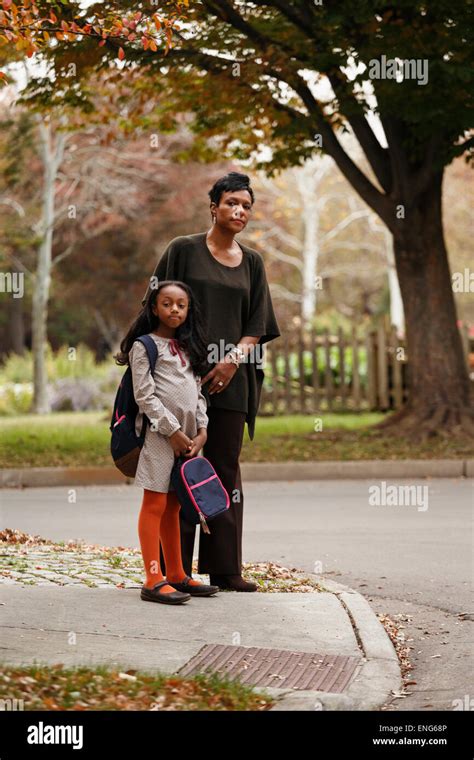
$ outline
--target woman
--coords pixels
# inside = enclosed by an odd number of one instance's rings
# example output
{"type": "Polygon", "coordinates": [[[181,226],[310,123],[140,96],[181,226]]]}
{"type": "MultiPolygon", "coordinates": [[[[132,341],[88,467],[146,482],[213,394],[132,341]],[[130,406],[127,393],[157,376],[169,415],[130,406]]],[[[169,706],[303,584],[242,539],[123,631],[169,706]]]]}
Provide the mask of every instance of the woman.
{"type": "MultiPolygon", "coordinates": [[[[172,240],[155,269],[143,302],[147,298],[150,288],[156,288],[161,280],[179,280],[190,286],[201,307],[208,339],[209,356],[209,371],[201,377],[202,390],[207,402],[209,420],[203,453],[212,463],[231,499],[230,509],[213,521],[210,535],[200,531],[198,574],[210,574],[210,583],[224,589],[240,591],[256,591],[257,585],[242,579],[242,539],[243,497],[239,459],[246,420],[250,439],[253,439],[264,374],[258,363],[262,361],[259,345],[281,336],[273,309],[262,257],[258,252],[236,241],[233,237],[246,228],[252,211],[254,195],[246,175],[233,171],[217,181],[209,192],[212,226],[207,232],[178,237],[172,240]]],[[[180,519],[183,568],[191,577],[195,527],[180,519]]],[[[164,558],[161,554],[162,567],[165,574],[164,558]]]]}

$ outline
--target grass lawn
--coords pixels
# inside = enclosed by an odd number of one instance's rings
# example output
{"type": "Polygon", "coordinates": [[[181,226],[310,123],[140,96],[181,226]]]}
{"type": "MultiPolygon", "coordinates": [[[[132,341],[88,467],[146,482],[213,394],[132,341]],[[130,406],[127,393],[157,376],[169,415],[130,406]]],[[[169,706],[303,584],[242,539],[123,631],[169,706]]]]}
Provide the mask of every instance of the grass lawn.
{"type": "Polygon", "coordinates": [[[39,664],[27,667],[15,666],[4,666],[0,675],[0,700],[5,699],[8,705],[13,700],[23,700],[22,710],[144,710],[174,711],[187,710],[226,711],[259,711],[268,709],[275,701],[268,696],[254,691],[248,686],[213,673],[184,678],[179,676],[148,673],[135,670],[120,671],[103,666],[67,668],[60,664],[49,666],[39,664]]]}
{"type": "MultiPolygon", "coordinates": [[[[472,439],[467,438],[445,439],[437,436],[423,443],[414,443],[409,439],[393,437],[370,427],[383,418],[381,413],[321,414],[323,429],[315,433],[315,418],[312,414],[257,418],[254,441],[250,441],[245,431],[241,462],[307,461],[426,458],[470,458],[474,455],[472,439]]],[[[49,415],[26,415],[0,418],[0,468],[60,466],[112,465],[109,449],[109,416],[99,412],[63,412],[49,415]]]]}

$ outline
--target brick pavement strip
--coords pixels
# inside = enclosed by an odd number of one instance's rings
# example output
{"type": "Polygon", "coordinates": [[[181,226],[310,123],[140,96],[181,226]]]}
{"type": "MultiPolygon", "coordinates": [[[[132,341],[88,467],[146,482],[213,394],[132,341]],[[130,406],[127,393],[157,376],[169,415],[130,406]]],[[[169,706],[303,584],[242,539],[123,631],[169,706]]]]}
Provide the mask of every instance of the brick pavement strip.
{"type": "MultiPolygon", "coordinates": [[[[87,586],[101,588],[113,587],[124,588],[137,588],[142,586],[144,581],[143,564],[141,554],[132,550],[122,551],[111,556],[98,556],[96,552],[75,550],[71,551],[60,551],[54,547],[6,545],[0,543],[0,585],[22,584],[27,585],[87,586]]],[[[290,570],[270,563],[245,563],[243,568],[247,577],[260,581],[258,591],[271,592],[317,592],[326,590],[323,586],[294,569],[290,570]]],[[[208,582],[206,576],[197,574],[195,561],[193,567],[193,577],[204,583],[208,582]]]]}
{"type": "MultiPolygon", "coordinates": [[[[8,528],[0,531],[0,585],[22,584],[27,585],[84,585],[95,587],[137,588],[143,586],[145,575],[140,550],[122,546],[110,547],[73,541],[56,543],[37,535],[32,535],[8,528]]],[[[251,579],[256,581],[259,592],[319,592],[328,590],[297,568],[287,568],[271,562],[243,563],[243,570],[251,579]]],[[[207,583],[206,577],[197,573],[197,561],[193,561],[193,577],[202,582],[207,583]]]]}
{"type": "Polygon", "coordinates": [[[77,549],[70,551],[53,546],[29,546],[3,544],[0,549],[0,584],[11,584],[22,583],[28,585],[86,585],[90,587],[109,587],[134,588],[143,584],[144,576],[141,554],[132,550],[112,554],[108,556],[99,556],[97,552],[77,549]]]}

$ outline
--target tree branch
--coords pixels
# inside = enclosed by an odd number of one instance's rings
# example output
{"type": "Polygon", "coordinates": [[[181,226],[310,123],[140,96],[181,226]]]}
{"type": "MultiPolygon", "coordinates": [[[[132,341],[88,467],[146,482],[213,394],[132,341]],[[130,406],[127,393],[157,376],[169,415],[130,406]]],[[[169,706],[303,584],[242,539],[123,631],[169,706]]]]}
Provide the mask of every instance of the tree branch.
{"type": "Polygon", "coordinates": [[[309,7],[303,5],[300,8],[304,16],[299,16],[293,5],[286,0],[272,0],[272,2],[268,2],[267,0],[251,0],[258,6],[265,6],[278,9],[288,20],[292,22],[294,26],[305,34],[310,39],[314,41],[311,24],[315,17],[309,12],[309,7]]]}
{"type": "Polygon", "coordinates": [[[297,250],[301,250],[301,240],[280,227],[276,226],[272,223],[267,225],[264,223],[260,225],[268,230],[256,239],[255,242],[260,244],[267,241],[270,238],[275,236],[283,243],[297,250]]]}
{"type": "Polygon", "coordinates": [[[296,50],[287,44],[281,39],[276,39],[263,34],[242,17],[236,10],[227,0],[201,0],[202,4],[212,15],[229,24],[239,31],[258,45],[263,52],[267,51],[269,46],[274,46],[295,58],[299,57],[301,61],[307,63],[310,61],[310,57],[304,53],[304,50],[296,50]]]}
{"type": "Polygon", "coordinates": [[[353,212],[346,217],[338,223],[327,233],[322,237],[321,242],[323,243],[335,237],[344,229],[350,224],[354,221],[359,219],[368,217],[370,213],[367,209],[364,209],[353,212]]]}
{"type": "Polygon", "coordinates": [[[341,81],[339,74],[328,74],[328,78],[333,90],[343,109],[343,113],[359,142],[382,188],[386,193],[390,193],[392,186],[392,179],[388,151],[380,145],[364,114],[362,107],[352,93],[349,93],[347,80],[341,81]],[[362,112],[358,115],[349,115],[351,110],[354,106],[362,112]]]}
{"type": "Polygon", "coordinates": [[[283,286],[275,283],[271,283],[270,286],[270,292],[272,297],[281,298],[295,302],[301,303],[303,299],[301,295],[293,293],[283,286]]]}
{"type": "Polygon", "coordinates": [[[303,265],[300,259],[295,256],[288,255],[282,252],[271,243],[267,241],[265,244],[265,249],[273,258],[283,262],[288,263],[295,267],[301,272],[303,268],[303,265]]]}

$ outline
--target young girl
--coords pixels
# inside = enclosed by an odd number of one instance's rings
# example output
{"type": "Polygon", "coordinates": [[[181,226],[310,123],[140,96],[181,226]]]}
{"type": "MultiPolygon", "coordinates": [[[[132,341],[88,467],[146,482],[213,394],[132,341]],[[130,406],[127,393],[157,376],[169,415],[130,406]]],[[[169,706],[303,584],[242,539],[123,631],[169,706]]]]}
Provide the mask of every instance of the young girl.
{"type": "Polygon", "coordinates": [[[139,409],[135,431],[140,432],[144,413],[152,424],[148,425],[136,472],[135,484],[144,488],[143,498],[138,525],[138,530],[146,577],[141,593],[141,600],[180,605],[194,596],[210,596],[219,592],[219,587],[201,584],[186,574],[182,566],[179,514],[180,506],[170,480],[171,471],[176,457],[182,455],[188,458],[196,456],[206,441],[208,420],[206,400],[201,391],[201,374],[206,368],[206,356],[207,350],[199,307],[188,285],[180,281],[166,280],[150,291],[142,310],[126,335],[115,358],[118,364],[130,364],[133,381],[134,396],[139,409]],[[150,374],[149,362],[145,347],[137,338],[147,333],[157,342],[158,354],[154,375],[150,374]],[[167,577],[163,577],[160,565],[160,541],[163,548],[167,577]]]}

